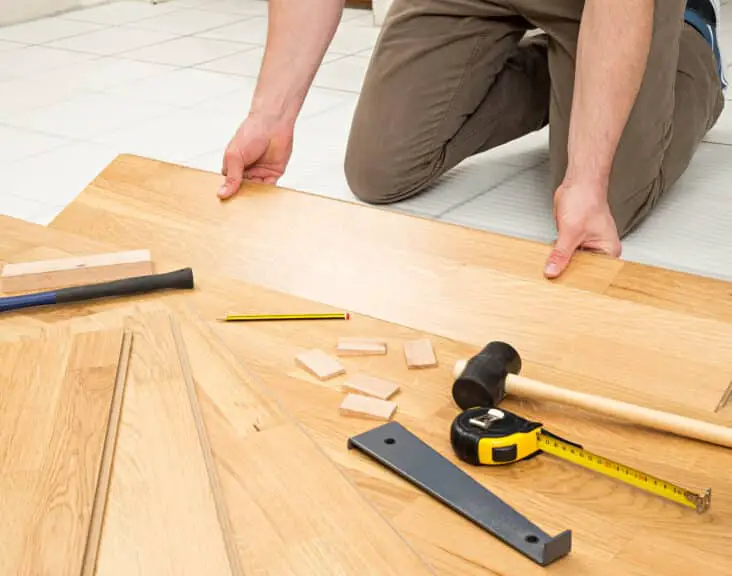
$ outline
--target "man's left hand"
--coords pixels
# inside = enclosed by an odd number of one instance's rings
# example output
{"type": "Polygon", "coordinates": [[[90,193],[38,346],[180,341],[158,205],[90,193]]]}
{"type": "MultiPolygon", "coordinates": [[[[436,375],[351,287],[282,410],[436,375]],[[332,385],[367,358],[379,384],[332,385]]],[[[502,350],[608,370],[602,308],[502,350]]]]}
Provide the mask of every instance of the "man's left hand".
{"type": "Polygon", "coordinates": [[[607,201],[606,191],[602,186],[594,185],[562,184],[556,191],[554,199],[554,215],[557,225],[558,237],[546,263],[544,273],[547,278],[556,278],[564,272],[577,250],[585,250],[603,253],[618,258],[621,253],[621,245],[616,226],[607,201]]]}

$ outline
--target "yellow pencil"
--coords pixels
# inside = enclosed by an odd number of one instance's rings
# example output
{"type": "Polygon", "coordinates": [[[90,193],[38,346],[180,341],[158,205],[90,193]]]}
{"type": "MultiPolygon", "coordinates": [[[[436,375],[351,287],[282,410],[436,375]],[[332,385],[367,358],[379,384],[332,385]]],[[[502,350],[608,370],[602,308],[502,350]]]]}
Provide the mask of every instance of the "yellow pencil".
{"type": "Polygon", "coordinates": [[[345,312],[339,313],[321,313],[299,314],[227,314],[222,320],[226,322],[264,321],[289,320],[350,320],[350,313],[345,312]]]}

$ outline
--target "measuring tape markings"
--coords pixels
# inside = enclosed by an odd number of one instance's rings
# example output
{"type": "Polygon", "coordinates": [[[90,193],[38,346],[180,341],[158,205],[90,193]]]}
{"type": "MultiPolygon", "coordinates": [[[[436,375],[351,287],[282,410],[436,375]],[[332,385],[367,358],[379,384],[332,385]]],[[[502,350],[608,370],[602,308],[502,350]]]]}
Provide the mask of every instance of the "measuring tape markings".
{"type": "Polygon", "coordinates": [[[670,500],[701,513],[710,507],[711,491],[707,490],[702,494],[698,494],[656,477],[585,450],[581,445],[566,440],[542,428],[540,423],[528,420],[509,412],[495,409],[470,409],[459,415],[453,422],[451,437],[453,447],[460,458],[474,465],[506,465],[533,457],[544,452],[670,500]]]}
{"type": "Polygon", "coordinates": [[[656,477],[588,451],[580,447],[567,443],[552,435],[538,431],[537,436],[537,443],[542,451],[556,456],[573,463],[628,483],[662,497],[670,499],[690,508],[705,511],[709,504],[709,490],[702,496],[656,477]]]}

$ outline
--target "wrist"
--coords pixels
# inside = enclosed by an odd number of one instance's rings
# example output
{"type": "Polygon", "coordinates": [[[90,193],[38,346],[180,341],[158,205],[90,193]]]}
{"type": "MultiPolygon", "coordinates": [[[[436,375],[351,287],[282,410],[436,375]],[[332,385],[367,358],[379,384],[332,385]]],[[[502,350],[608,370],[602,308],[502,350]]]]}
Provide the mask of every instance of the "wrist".
{"type": "Polygon", "coordinates": [[[267,93],[258,89],[253,96],[249,115],[260,118],[270,124],[275,125],[286,125],[290,124],[294,125],[304,98],[289,96],[283,94],[267,93]]]}
{"type": "Polygon", "coordinates": [[[278,109],[265,106],[261,107],[253,107],[250,110],[247,116],[248,121],[253,122],[261,126],[267,133],[271,133],[287,131],[294,131],[295,117],[287,114],[278,109]]]}
{"type": "Polygon", "coordinates": [[[568,168],[566,172],[560,188],[565,188],[582,189],[584,194],[593,197],[598,200],[606,200],[609,186],[609,173],[594,171],[581,171],[568,168]]]}

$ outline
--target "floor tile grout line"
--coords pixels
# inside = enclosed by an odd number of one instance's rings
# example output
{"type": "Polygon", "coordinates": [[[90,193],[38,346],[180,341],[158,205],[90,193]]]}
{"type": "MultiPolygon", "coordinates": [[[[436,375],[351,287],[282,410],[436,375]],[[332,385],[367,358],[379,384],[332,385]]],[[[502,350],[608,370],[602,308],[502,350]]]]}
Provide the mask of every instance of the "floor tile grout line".
{"type": "MultiPolygon", "coordinates": [[[[549,164],[549,160],[543,160],[529,166],[523,167],[516,166],[517,171],[506,177],[499,180],[488,188],[473,196],[457,203],[446,210],[439,212],[434,217],[440,220],[451,212],[460,208],[482,196],[492,191],[513,179],[538,168],[545,164],[549,164]]],[[[511,166],[508,164],[503,164],[503,166],[511,166]]]]}
{"type": "MultiPolygon", "coordinates": [[[[23,48],[32,46],[83,54],[92,56],[89,61],[116,57],[133,61],[154,64],[171,65],[166,63],[132,58],[130,54],[135,51],[161,45],[181,38],[198,37],[204,33],[257,18],[256,16],[219,26],[186,34],[177,34],[175,38],[140,46],[119,52],[101,54],[96,52],[65,47],[61,48],[49,45],[61,39],[41,43],[23,44],[23,48]]],[[[266,47],[262,42],[250,43],[235,41],[201,37],[205,40],[219,41],[248,46],[248,48],[223,56],[218,56],[212,59],[185,66],[178,66],[178,68],[196,68],[216,61],[259,48],[266,47]]],[[[335,58],[323,64],[323,66],[355,56],[365,58],[361,54],[374,49],[370,47],[346,53],[331,53],[335,58]]],[[[64,38],[74,38],[108,29],[125,27],[129,24],[120,24],[105,26],[96,31],[83,33],[64,38]]],[[[207,71],[234,76],[251,78],[257,76],[246,74],[236,74],[212,70],[207,71]]],[[[2,80],[9,81],[32,77],[35,73],[25,75],[15,76],[2,80]]],[[[361,91],[330,88],[332,89],[352,93],[357,93],[361,91]]],[[[150,18],[142,18],[139,22],[150,18]]]]}
{"type": "MultiPolygon", "coordinates": [[[[135,28],[134,24],[187,9],[181,8],[160,15],[143,18],[130,23],[112,24],[103,24],[98,30],[85,32],[38,43],[17,43],[24,47],[33,46],[98,56],[117,56],[141,49],[155,46],[176,40],[180,38],[198,37],[207,40],[237,44],[242,44],[254,47],[264,47],[267,42],[249,42],[217,38],[208,38],[200,35],[244,22],[267,17],[257,16],[247,16],[232,22],[189,33],[179,33],[143,28],[137,28],[143,31],[167,33],[175,35],[177,37],[150,44],[143,45],[116,53],[102,54],[75,49],[50,46],[55,42],[71,38],[75,38],[109,29],[128,27],[135,28]]],[[[374,46],[344,53],[330,53],[339,56],[330,62],[334,62],[348,56],[358,56],[362,53],[373,50],[374,46]]],[[[224,56],[213,59],[220,59],[228,57],[224,56]]],[[[74,21],[81,22],[79,19],[74,21]]],[[[92,22],[85,23],[97,24],[92,22]]]]}
{"type": "MultiPolygon", "coordinates": [[[[86,32],[65,37],[38,43],[21,43],[22,47],[41,47],[49,49],[77,53],[88,54],[99,57],[120,55],[142,49],[156,46],[182,38],[199,37],[204,40],[209,40],[215,42],[224,42],[234,44],[241,44],[254,47],[263,46],[260,42],[254,43],[202,37],[200,35],[204,33],[213,31],[218,29],[254,19],[257,17],[249,17],[230,23],[190,33],[179,33],[141,28],[137,28],[137,30],[148,32],[154,32],[171,34],[175,37],[155,43],[141,45],[133,48],[113,53],[101,53],[65,47],[52,46],[53,43],[72,38],[78,38],[85,35],[92,34],[106,30],[118,28],[135,28],[135,26],[129,23],[106,25],[96,31],[86,32]]],[[[145,18],[135,22],[140,22],[150,18],[145,18]]],[[[16,50],[14,48],[9,51],[16,50]]]]}
{"type": "MultiPolygon", "coordinates": [[[[89,62],[107,59],[116,59],[171,66],[170,72],[186,69],[199,69],[205,71],[218,73],[226,76],[250,78],[257,77],[247,74],[229,74],[220,71],[206,70],[203,66],[210,62],[263,47],[263,43],[240,43],[247,48],[225,56],[218,57],[186,66],[177,66],[164,63],[132,59],[128,54],[135,50],[158,45],[183,37],[199,36],[207,32],[263,17],[256,15],[237,15],[243,17],[219,26],[184,34],[174,33],[177,37],[115,53],[103,53],[91,52],[60,47],[50,46],[53,42],[115,28],[128,27],[135,28],[135,24],[147,20],[186,10],[196,10],[192,8],[181,7],[159,15],[152,15],[131,21],[119,23],[103,23],[77,19],[73,21],[99,25],[97,30],[61,37],[38,43],[24,43],[8,41],[18,45],[18,48],[37,46],[58,50],[84,54],[90,56],[89,62]]],[[[41,131],[0,121],[0,125],[13,129],[56,138],[63,141],[53,147],[22,157],[25,159],[40,155],[69,146],[81,144],[95,145],[104,147],[108,145],[98,141],[41,131]]],[[[22,112],[29,112],[45,108],[91,94],[109,93],[116,88],[133,84],[138,81],[142,82],[147,78],[140,78],[129,82],[125,82],[101,89],[83,89],[58,102],[29,109],[22,112]]],[[[352,56],[360,56],[364,53],[373,50],[373,46],[341,54],[333,54],[334,58],[327,63],[339,61],[352,56]]],[[[219,96],[215,96],[210,99],[205,99],[198,103],[184,106],[167,102],[165,103],[176,111],[183,110],[192,110],[208,101],[219,96]]],[[[316,86],[320,89],[336,93],[351,94],[358,93],[357,91],[321,86],[316,86]]],[[[308,118],[317,117],[333,109],[325,109],[308,116],[308,118]]],[[[10,78],[7,80],[17,80],[21,78],[30,78],[36,74],[32,74],[10,78]]],[[[213,41],[220,40],[233,43],[240,42],[221,39],[208,38],[213,41]]],[[[151,119],[163,117],[167,114],[162,114],[151,119]]],[[[145,28],[137,28],[141,30],[149,30],[145,28]]],[[[236,90],[221,95],[226,95],[236,90]]],[[[152,74],[149,78],[156,76],[152,74]]]]}

